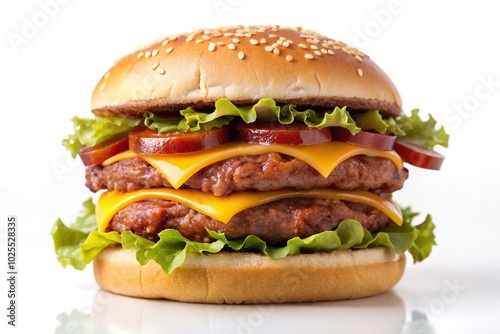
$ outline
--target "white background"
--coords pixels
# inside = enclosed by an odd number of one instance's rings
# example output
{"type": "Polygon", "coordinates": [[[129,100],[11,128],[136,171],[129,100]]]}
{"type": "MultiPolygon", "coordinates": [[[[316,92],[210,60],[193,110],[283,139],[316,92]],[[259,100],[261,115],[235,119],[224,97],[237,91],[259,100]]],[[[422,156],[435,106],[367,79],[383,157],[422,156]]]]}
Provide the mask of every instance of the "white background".
{"type": "Polygon", "coordinates": [[[6,243],[5,230],[8,215],[17,215],[19,221],[18,242],[18,331],[38,333],[153,332],[157,329],[176,331],[221,333],[300,332],[320,332],[441,333],[500,332],[500,254],[498,242],[500,238],[500,158],[498,137],[500,118],[500,31],[500,2],[480,0],[466,2],[418,0],[332,1],[207,0],[201,1],[125,1],[27,0],[23,1],[3,1],[0,6],[0,44],[1,122],[0,207],[1,233],[0,318],[2,329],[7,327],[6,243]],[[407,113],[415,107],[432,114],[451,133],[450,149],[440,151],[448,157],[440,172],[411,168],[409,181],[396,196],[398,201],[424,213],[432,213],[437,226],[438,247],[423,264],[410,264],[403,279],[388,295],[359,301],[278,306],[207,306],[137,300],[111,295],[98,290],[93,280],[91,267],[82,272],[61,268],[55,258],[49,233],[56,217],[70,223],[89,194],[84,185],[84,170],[80,163],[71,159],[60,143],[73,128],[69,120],[73,115],[90,116],[90,96],[95,84],[116,59],[142,45],[163,36],[197,29],[234,24],[279,24],[283,26],[301,26],[346,42],[363,50],[388,73],[399,89],[407,113]]]}

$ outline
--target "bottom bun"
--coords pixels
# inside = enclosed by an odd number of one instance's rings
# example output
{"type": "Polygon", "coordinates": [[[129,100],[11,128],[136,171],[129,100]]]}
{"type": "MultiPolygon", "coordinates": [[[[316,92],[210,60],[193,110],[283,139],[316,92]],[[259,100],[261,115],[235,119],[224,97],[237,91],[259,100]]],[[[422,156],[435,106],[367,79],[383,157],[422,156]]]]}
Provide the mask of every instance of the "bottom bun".
{"type": "Polygon", "coordinates": [[[387,291],[399,281],[405,269],[405,254],[398,255],[384,247],[361,250],[342,250],[329,253],[319,253],[292,255],[280,260],[274,260],[264,255],[253,253],[236,253],[224,252],[202,256],[195,254],[188,254],[184,263],[171,274],[166,274],[157,263],[152,261],[142,267],[136,260],[134,250],[127,250],[117,247],[108,247],[99,254],[94,261],[94,273],[96,281],[102,289],[115,293],[129,296],[147,298],[163,298],[185,302],[242,304],[328,301],[359,298],[376,295],[387,291]]]}

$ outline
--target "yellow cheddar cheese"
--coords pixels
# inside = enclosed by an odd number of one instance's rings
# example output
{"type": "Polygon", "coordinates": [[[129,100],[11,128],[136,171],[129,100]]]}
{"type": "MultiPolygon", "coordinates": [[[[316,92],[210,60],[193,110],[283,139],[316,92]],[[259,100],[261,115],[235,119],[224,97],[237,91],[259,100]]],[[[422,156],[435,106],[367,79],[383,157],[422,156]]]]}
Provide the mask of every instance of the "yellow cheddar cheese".
{"type": "Polygon", "coordinates": [[[331,189],[293,190],[288,189],[265,192],[237,192],[228,196],[218,197],[208,193],[204,193],[198,190],[186,189],[156,188],[152,189],[143,189],[131,192],[122,193],[116,192],[105,192],[100,197],[96,207],[96,218],[99,231],[105,231],[111,219],[116,213],[130,204],[140,201],[153,198],[169,200],[183,204],[199,212],[227,224],[235,214],[247,209],[281,199],[302,197],[326,199],[347,201],[361,203],[374,207],[382,212],[398,225],[402,225],[402,216],[398,206],[390,200],[366,191],[343,191],[331,189]]]}
{"type": "Polygon", "coordinates": [[[292,156],[305,162],[315,169],[326,178],[344,160],[357,155],[375,156],[390,159],[399,170],[403,167],[403,162],[397,153],[393,151],[374,149],[342,142],[332,141],[316,145],[289,145],[271,144],[267,145],[242,143],[230,143],[207,150],[190,153],[163,155],[142,155],[136,154],[129,150],[116,155],[106,160],[103,164],[105,166],[121,160],[136,157],[142,158],[158,170],[176,190],[181,186],[194,174],[205,167],[217,162],[238,156],[247,155],[257,155],[276,152],[292,156]]]}

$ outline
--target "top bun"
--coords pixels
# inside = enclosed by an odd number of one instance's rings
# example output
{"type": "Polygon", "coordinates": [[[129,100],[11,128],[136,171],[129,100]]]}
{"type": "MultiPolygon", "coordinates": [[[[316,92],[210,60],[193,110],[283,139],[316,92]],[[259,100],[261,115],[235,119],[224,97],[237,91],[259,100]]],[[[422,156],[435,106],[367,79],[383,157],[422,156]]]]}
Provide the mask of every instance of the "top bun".
{"type": "Polygon", "coordinates": [[[160,115],[175,113],[189,106],[204,107],[211,106],[218,98],[228,98],[235,104],[255,103],[261,98],[269,97],[280,103],[292,103],[304,106],[340,107],[347,106],[350,111],[377,109],[384,115],[396,117],[402,113],[401,98],[395,86],[389,78],[367,55],[344,43],[301,28],[282,28],[278,26],[238,26],[224,28],[200,30],[190,33],[163,38],[122,58],[101,78],[92,95],[92,109],[97,116],[140,116],[148,110],[160,115]]]}

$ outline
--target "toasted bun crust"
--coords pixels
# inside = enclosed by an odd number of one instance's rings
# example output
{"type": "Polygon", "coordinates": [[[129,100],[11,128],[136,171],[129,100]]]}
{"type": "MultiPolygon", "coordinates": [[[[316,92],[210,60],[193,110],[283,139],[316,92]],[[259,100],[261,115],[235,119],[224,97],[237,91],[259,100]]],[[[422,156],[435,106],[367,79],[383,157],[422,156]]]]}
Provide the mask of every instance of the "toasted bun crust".
{"type": "Polygon", "coordinates": [[[169,275],[164,273],[159,265],[152,261],[142,267],[135,258],[135,251],[109,246],[94,259],[94,274],[97,282],[104,290],[129,296],[148,298],[163,298],[186,302],[242,304],[328,301],[359,298],[380,294],[388,290],[398,282],[402,276],[405,268],[405,256],[396,254],[384,247],[364,250],[345,250],[328,253],[318,253],[289,256],[282,260],[273,260],[263,255],[251,253],[221,253],[204,256],[189,254],[184,264],[169,275]]]}
{"type": "Polygon", "coordinates": [[[306,30],[266,26],[257,26],[199,30],[191,33],[163,38],[120,59],[101,79],[92,94],[92,110],[98,116],[141,116],[147,110],[160,114],[176,113],[187,106],[203,107],[212,105],[219,98],[228,98],[235,104],[255,103],[260,98],[270,97],[281,103],[293,103],[306,106],[339,107],[347,106],[349,110],[378,109],[383,115],[398,116],[402,111],[402,103],[398,91],[387,75],[366,55],[342,42],[306,30]]]}

